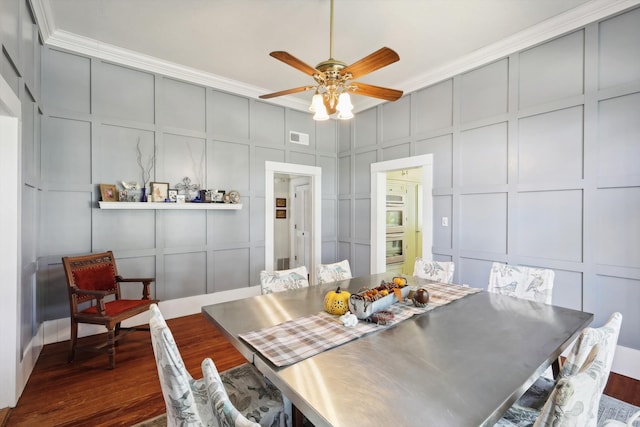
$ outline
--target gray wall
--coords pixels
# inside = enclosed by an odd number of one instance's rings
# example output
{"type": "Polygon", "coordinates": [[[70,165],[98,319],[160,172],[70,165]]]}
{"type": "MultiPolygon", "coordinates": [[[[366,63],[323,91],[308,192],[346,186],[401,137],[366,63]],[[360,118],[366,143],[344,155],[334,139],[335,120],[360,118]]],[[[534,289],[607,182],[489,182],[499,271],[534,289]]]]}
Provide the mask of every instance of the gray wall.
{"type": "Polygon", "coordinates": [[[38,220],[40,176],[40,102],[40,75],[41,45],[36,24],[28,0],[6,0],[0,3],[0,43],[2,47],[0,55],[0,73],[20,100],[22,108],[22,148],[21,157],[22,175],[20,180],[23,184],[21,190],[21,265],[19,297],[20,297],[20,335],[21,355],[38,328],[38,314],[35,309],[36,301],[36,282],[38,231],[38,220]]]}
{"type": "Polygon", "coordinates": [[[340,134],[338,163],[339,257],[351,256],[356,275],[369,271],[370,226],[365,219],[370,217],[370,163],[429,153],[434,154],[434,259],[455,261],[456,267],[454,281],[486,289],[491,262],[495,261],[551,268],[556,272],[553,304],[595,313],[595,324],[601,324],[614,310],[624,313],[620,345],[640,349],[640,238],[640,12],[638,8],[452,78],[357,115],[350,134],[340,134]],[[440,217],[450,217],[450,227],[441,227],[440,217]]]}
{"type": "Polygon", "coordinates": [[[228,290],[259,284],[259,271],[264,268],[264,164],[266,160],[322,167],[323,212],[322,259],[328,262],[336,261],[336,164],[337,124],[332,121],[315,124],[308,114],[158,75],[46,47],[43,54],[42,178],[45,188],[43,204],[47,210],[42,219],[42,244],[40,248],[40,269],[46,279],[42,289],[46,302],[47,320],[68,316],[66,286],[60,262],[60,256],[108,250],[115,252],[121,274],[125,276],[156,276],[153,293],[158,299],[165,300],[228,290]],[[115,184],[121,181],[142,181],[141,172],[136,160],[136,145],[139,138],[145,162],[156,146],[157,160],[150,181],[168,182],[173,189],[186,176],[209,189],[238,190],[244,207],[238,211],[99,210],[99,183],[115,184]],[[290,129],[310,134],[310,146],[288,143],[290,129]]]}

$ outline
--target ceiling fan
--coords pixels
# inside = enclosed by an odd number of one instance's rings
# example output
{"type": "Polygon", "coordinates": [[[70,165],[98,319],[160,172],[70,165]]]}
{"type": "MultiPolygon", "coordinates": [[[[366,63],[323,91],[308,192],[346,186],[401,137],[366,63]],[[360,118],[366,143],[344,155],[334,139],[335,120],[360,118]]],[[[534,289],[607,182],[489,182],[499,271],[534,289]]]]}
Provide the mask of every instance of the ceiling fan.
{"type": "Polygon", "coordinates": [[[333,58],[333,17],[334,1],[330,0],[330,59],[321,62],[314,68],[288,53],[283,51],[275,51],[270,53],[271,56],[309,75],[315,80],[316,84],[289,89],[259,96],[262,100],[309,90],[315,90],[310,110],[315,113],[314,120],[325,120],[338,111],[338,119],[348,119],[353,117],[352,111],[353,107],[348,93],[352,92],[356,94],[391,101],[401,98],[403,91],[352,81],[363,76],[393,63],[399,60],[399,55],[389,47],[384,47],[350,65],[333,58]]]}

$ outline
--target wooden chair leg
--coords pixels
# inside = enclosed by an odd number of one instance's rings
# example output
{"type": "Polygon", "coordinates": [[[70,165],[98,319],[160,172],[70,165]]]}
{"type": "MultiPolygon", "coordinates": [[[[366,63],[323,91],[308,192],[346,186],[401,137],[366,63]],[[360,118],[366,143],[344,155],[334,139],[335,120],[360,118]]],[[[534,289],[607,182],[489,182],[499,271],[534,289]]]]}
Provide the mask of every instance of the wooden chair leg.
{"type": "Polygon", "coordinates": [[[109,365],[110,369],[114,369],[115,367],[115,333],[113,329],[109,329],[107,335],[107,351],[109,358],[109,365]]]}
{"type": "Polygon", "coordinates": [[[75,356],[77,341],[78,329],[78,325],[72,318],[71,322],[70,341],[70,353],[68,358],[68,362],[72,362],[74,360],[75,356]]]}

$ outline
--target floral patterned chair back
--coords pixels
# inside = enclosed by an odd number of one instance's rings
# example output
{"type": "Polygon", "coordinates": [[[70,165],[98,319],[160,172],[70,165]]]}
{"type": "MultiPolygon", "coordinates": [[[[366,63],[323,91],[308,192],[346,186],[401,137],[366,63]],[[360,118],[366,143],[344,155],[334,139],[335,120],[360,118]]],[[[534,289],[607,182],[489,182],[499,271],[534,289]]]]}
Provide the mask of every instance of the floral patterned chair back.
{"type": "Polygon", "coordinates": [[[577,340],[563,365],[560,378],[534,425],[536,427],[549,427],[559,425],[572,425],[588,427],[595,427],[597,423],[600,400],[609,376],[621,326],[622,314],[615,311],[601,328],[585,328],[577,340]]]}
{"type": "Polygon", "coordinates": [[[203,426],[216,425],[212,408],[208,400],[205,384],[201,381],[193,379],[187,370],[182,359],[171,332],[166,323],[157,305],[153,303],[150,307],[151,316],[149,323],[151,332],[152,344],[156,360],[157,368],[162,391],[166,406],[167,426],[180,426],[184,425],[203,426]]]}
{"type": "Polygon", "coordinates": [[[275,292],[280,292],[309,286],[308,277],[308,269],[304,266],[287,270],[269,271],[263,270],[260,274],[260,278],[262,290],[262,294],[267,294],[275,292]]]}
{"type": "Polygon", "coordinates": [[[429,261],[418,257],[415,261],[413,276],[448,284],[453,283],[453,276],[455,268],[454,262],[429,261]]]}
{"type": "Polygon", "coordinates": [[[336,263],[328,264],[321,264],[316,268],[317,278],[318,284],[328,283],[352,278],[351,270],[350,268],[349,261],[345,259],[345,260],[336,263]]]}
{"type": "Polygon", "coordinates": [[[489,292],[512,296],[529,300],[551,304],[554,279],[554,271],[549,269],[543,269],[514,265],[510,265],[494,262],[491,268],[488,287],[489,292]]]}
{"type": "Polygon", "coordinates": [[[194,379],[186,369],[172,334],[165,321],[157,305],[150,306],[151,316],[149,324],[161,387],[166,406],[167,426],[274,427],[289,427],[292,419],[290,403],[286,406],[281,392],[272,383],[267,383],[262,375],[253,365],[246,363],[220,373],[210,358],[205,359],[201,364],[203,379],[194,379]]]}

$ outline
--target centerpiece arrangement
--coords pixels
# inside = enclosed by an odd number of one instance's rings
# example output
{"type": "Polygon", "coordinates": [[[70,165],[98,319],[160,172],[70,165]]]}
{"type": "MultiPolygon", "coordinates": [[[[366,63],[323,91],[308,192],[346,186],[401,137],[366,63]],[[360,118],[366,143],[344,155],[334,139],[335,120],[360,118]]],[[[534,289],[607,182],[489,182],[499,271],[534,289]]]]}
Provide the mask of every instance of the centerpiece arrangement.
{"type": "Polygon", "coordinates": [[[384,310],[393,304],[399,301],[403,301],[408,296],[410,289],[405,278],[397,276],[393,278],[390,282],[383,280],[378,287],[370,289],[366,289],[354,294],[350,295],[348,303],[350,312],[354,314],[360,319],[366,319],[375,313],[384,310]]]}

